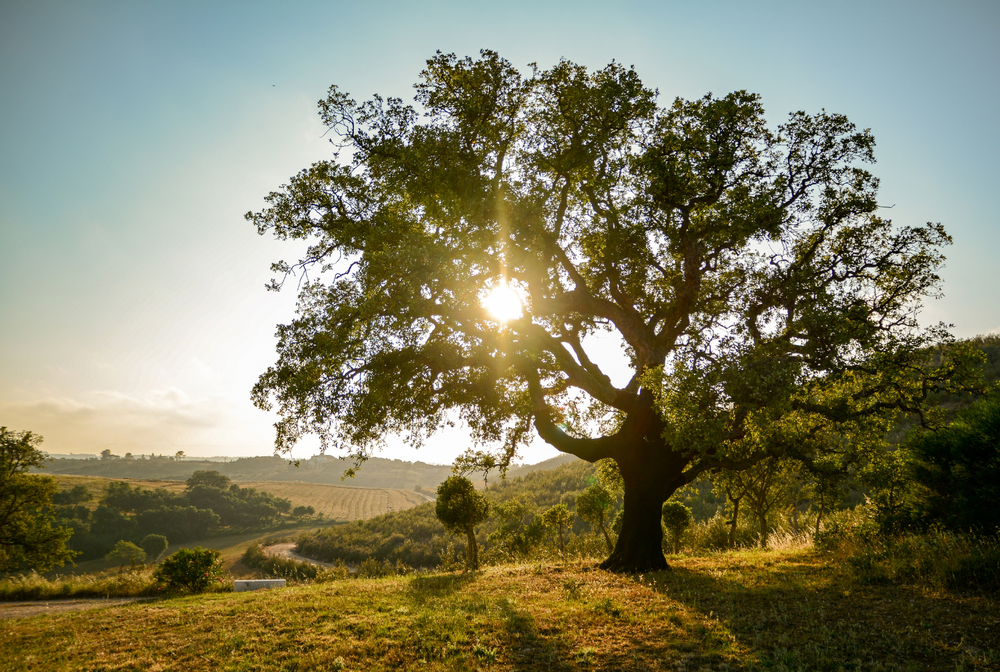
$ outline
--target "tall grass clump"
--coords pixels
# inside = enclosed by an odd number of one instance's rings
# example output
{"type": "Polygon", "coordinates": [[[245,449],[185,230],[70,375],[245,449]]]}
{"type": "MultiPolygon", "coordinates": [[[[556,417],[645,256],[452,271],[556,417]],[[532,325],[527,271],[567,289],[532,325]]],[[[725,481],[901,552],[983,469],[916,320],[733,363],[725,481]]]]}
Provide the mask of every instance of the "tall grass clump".
{"type": "Polygon", "coordinates": [[[134,571],[128,571],[97,575],[75,576],[59,576],[49,579],[35,572],[18,575],[7,576],[0,581],[0,601],[85,598],[137,597],[157,595],[158,591],[153,568],[139,568],[134,571]]]}
{"type": "Polygon", "coordinates": [[[320,567],[314,564],[276,556],[265,555],[262,545],[254,543],[250,545],[242,557],[241,562],[248,567],[260,570],[266,576],[276,578],[283,578],[287,580],[303,582],[315,579],[320,567]]]}
{"type": "Polygon", "coordinates": [[[294,583],[322,583],[349,578],[352,574],[345,563],[338,561],[334,567],[327,567],[293,559],[267,555],[260,544],[255,543],[250,546],[241,558],[241,562],[248,567],[259,570],[266,576],[274,578],[283,578],[294,583]]]}
{"type": "Polygon", "coordinates": [[[843,563],[855,579],[866,584],[891,583],[954,590],[1000,590],[1000,536],[948,530],[940,527],[932,527],[925,531],[890,532],[883,529],[876,520],[874,511],[868,506],[859,506],[853,511],[841,513],[817,538],[817,546],[843,563]]]}

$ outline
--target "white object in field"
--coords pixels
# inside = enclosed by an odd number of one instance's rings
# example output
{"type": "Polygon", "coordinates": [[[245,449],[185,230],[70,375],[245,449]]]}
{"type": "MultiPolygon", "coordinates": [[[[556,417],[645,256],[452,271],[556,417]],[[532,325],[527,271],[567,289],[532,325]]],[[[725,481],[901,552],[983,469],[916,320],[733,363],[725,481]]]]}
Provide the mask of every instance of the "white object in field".
{"type": "Polygon", "coordinates": [[[259,579],[257,580],[234,580],[234,592],[240,592],[263,589],[282,588],[286,587],[286,579],[259,579]]]}

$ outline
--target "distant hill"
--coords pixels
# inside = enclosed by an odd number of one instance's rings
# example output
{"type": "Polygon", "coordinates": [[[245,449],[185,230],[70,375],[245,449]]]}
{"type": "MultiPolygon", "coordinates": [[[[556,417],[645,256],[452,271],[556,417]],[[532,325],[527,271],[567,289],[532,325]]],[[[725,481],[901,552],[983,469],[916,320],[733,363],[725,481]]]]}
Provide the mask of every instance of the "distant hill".
{"type": "MultiPolygon", "coordinates": [[[[451,466],[371,457],[353,477],[341,480],[345,470],[352,466],[352,461],[328,456],[319,456],[299,462],[298,466],[281,457],[265,456],[241,458],[226,462],[191,459],[176,460],[170,457],[153,457],[98,459],[56,459],[47,463],[43,473],[116,478],[168,480],[186,481],[195,471],[215,470],[237,482],[262,481],[293,481],[373,488],[385,488],[426,491],[432,494],[436,487],[451,474],[451,466]]],[[[579,459],[569,455],[562,455],[535,465],[525,465],[512,468],[508,473],[508,479],[535,471],[552,469],[579,459]]],[[[497,475],[491,475],[490,483],[498,479],[497,475]]]]}

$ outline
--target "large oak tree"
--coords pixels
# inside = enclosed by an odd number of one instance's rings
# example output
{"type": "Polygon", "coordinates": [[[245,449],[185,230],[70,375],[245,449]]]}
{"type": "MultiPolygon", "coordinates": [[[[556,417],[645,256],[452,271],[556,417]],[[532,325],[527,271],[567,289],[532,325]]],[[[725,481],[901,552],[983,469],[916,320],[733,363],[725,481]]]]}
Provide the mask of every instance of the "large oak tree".
{"type": "Polygon", "coordinates": [[[710,470],[745,468],[769,457],[790,455],[810,465],[851,453],[842,437],[862,434],[863,422],[900,409],[916,411],[929,390],[944,385],[952,367],[927,368],[925,348],[948,337],[942,328],[920,331],[915,318],[921,299],[937,292],[940,248],[950,240],[939,224],[897,229],[878,215],[877,180],[862,166],[873,161],[874,138],[839,114],[793,112],[781,126],[768,126],[759,97],[746,91],[659,106],[657,93],[643,86],[635,71],[614,63],[594,73],[567,60],[525,76],[496,54],[484,50],[478,60],[437,53],[421,74],[414,107],[392,98],[357,103],[334,86],[319,107],[337,150],[331,159],[313,164],[267,198],[267,208],[247,215],[262,234],[311,241],[303,259],[273,266],[284,275],[317,269],[301,283],[298,317],[278,330],[278,362],[261,377],[252,394],[260,408],[278,407],[276,449],[288,450],[308,432],[362,460],[391,432],[417,441],[459,417],[483,445],[501,445],[501,465],[535,434],[558,449],[592,462],[608,457],[618,465],[626,490],[623,528],[605,568],[628,571],[667,567],[661,550],[660,505],[678,488],[710,470]],[[616,335],[628,356],[632,377],[619,385],[595,363],[594,347],[603,331],[616,335]]]}

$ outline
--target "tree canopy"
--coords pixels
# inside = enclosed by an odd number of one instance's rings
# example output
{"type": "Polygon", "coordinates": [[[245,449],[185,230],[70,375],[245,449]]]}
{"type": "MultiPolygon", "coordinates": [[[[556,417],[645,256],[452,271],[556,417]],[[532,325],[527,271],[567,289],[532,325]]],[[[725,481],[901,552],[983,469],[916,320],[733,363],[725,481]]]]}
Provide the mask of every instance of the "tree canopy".
{"type": "Polygon", "coordinates": [[[360,104],[334,86],[318,106],[336,149],[332,159],[315,163],[267,197],[267,208],[247,215],[261,233],[311,242],[302,259],[274,264],[277,274],[314,273],[300,282],[298,317],[278,329],[278,362],[260,377],[252,396],[261,408],[278,407],[276,450],[288,451],[305,433],[364,461],[388,434],[401,433],[417,444],[440,427],[461,418],[480,444],[498,446],[501,467],[534,436],[590,462],[610,457],[619,467],[626,491],[622,533],[605,567],[618,570],[662,569],[660,506],[676,489],[713,470],[745,468],[774,455],[792,455],[810,465],[849,452],[844,436],[873,437],[883,428],[869,421],[900,411],[919,412],[928,392],[956,384],[962,349],[930,367],[926,348],[950,339],[944,327],[921,329],[916,320],[921,301],[939,292],[940,249],[951,241],[940,224],[897,228],[879,214],[878,180],[863,167],[873,162],[874,137],[839,114],[794,112],[781,125],[768,126],[759,96],[745,91],[659,105],[657,92],[644,86],[635,70],[614,63],[594,72],[566,60],[524,75],[497,54],[484,50],[478,59],[435,54],[416,83],[415,105],[379,96],[360,104]],[[632,372],[627,381],[616,381],[596,363],[596,337],[609,333],[622,344],[632,372]]]}
{"type": "Polygon", "coordinates": [[[0,572],[28,568],[42,571],[68,563],[76,554],[65,547],[73,530],[54,526],[54,513],[52,499],[58,488],[53,478],[28,473],[29,469],[43,467],[47,457],[38,447],[42,441],[41,437],[29,431],[13,431],[0,426],[0,572]]]}
{"type": "Polygon", "coordinates": [[[454,534],[465,533],[468,541],[467,550],[467,566],[473,570],[478,569],[478,557],[475,528],[488,517],[490,508],[488,500],[476,490],[471,481],[464,477],[455,475],[450,477],[440,484],[437,490],[435,513],[445,529],[454,534]]]}

